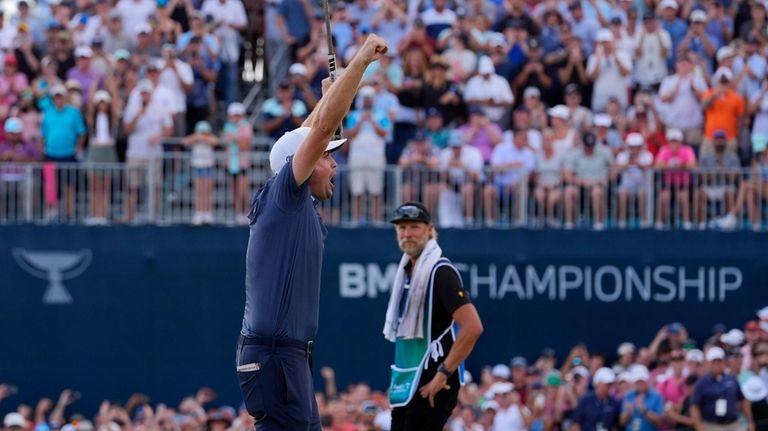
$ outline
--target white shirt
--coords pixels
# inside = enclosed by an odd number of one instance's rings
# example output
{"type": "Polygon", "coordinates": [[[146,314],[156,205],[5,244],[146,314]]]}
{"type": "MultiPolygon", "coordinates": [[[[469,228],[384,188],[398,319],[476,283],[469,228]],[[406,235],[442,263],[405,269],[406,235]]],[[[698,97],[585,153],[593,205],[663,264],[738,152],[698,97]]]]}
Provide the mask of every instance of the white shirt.
{"type": "Polygon", "coordinates": [[[0,49],[10,50],[14,49],[14,40],[17,34],[17,29],[13,26],[6,22],[0,30],[0,49]]]}
{"type": "Polygon", "coordinates": [[[598,56],[597,53],[590,55],[587,64],[587,74],[591,74],[599,67],[599,71],[593,87],[592,110],[595,112],[602,112],[606,106],[610,97],[616,97],[621,107],[626,107],[628,103],[627,96],[626,79],[620,72],[617,62],[621,63],[626,69],[632,70],[632,59],[624,53],[619,51],[609,58],[604,55],[598,56]]]}
{"type": "Polygon", "coordinates": [[[553,142],[554,152],[560,156],[563,156],[573,149],[575,145],[576,135],[576,131],[572,129],[569,129],[566,135],[563,139],[559,139],[555,138],[553,142]]]}
{"type": "Polygon", "coordinates": [[[239,55],[240,36],[238,31],[234,28],[240,28],[247,25],[247,17],[245,9],[241,0],[225,0],[224,5],[218,0],[206,0],[201,9],[204,14],[213,16],[215,22],[227,24],[217,28],[214,32],[220,41],[221,49],[221,60],[226,63],[232,63],[237,62],[239,55]]]}
{"type": "Polygon", "coordinates": [[[542,150],[537,153],[536,165],[538,176],[537,181],[540,186],[549,187],[557,186],[561,183],[562,173],[564,162],[564,156],[555,152],[551,158],[546,158],[542,150]]]}
{"type": "MultiPolygon", "coordinates": [[[[126,155],[130,158],[146,159],[159,158],[162,154],[162,144],[152,145],[149,142],[151,138],[162,135],[165,128],[172,127],[173,123],[169,114],[163,109],[151,103],[150,105],[136,123],[134,131],[128,135],[127,142],[128,146],[126,155]]],[[[136,112],[131,116],[126,115],[124,121],[127,124],[133,120],[138,112],[136,112]]]]}
{"type": "Polygon", "coordinates": [[[512,405],[506,409],[498,411],[495,416],[492,428],[492,431],[525,431],[526,429],[522,414],[518,405],[512,405]]]}
{"type": "Polygon", "coordinates": [[[665,49],[668,55],[671,51],[672,44],[670,34],[660,26],[655,33],[646,33],[644,29],[636,33],[634,43],[635,48],[641,48],[641,55],[636,59],[635,72],[635,81],[640,84],[651,85],[661,82],[667,75],[666,57],[662,56],[662,49],[665,49]]]}
{"type": "Polygon", "coordinates": [[[119,0],[115,8],[121,15],[124,32],[135,40],[139,30],[142,25],[147,23],[150,16],[155,13],[156,7],[156,2],[151,0],[119,0]]]}
{"type": "MultiPolygon", "coordinates": [[[[487,80],[481,75],[474,76],[468,82],[464,92],[464,98],[469,104],[473,101],[484,101],[491,99],[498,103],[514,103],[514,96],[512,92],[508,81],[497,74],[493,74],[487,80]]],[[[493,107],[484,107],[484,111],[489,119],[499,123],[507,108],[491,106],[493,107]]]]}
{"type": "Polygon", "coordinates": [[[522,165],[517,168],[510,168],[502,172],[496,172],[493,179],[495,184],[500,185],[515,185],[520,183],[523,173],[526,174],[534,170],[536,162],[536,155],[531,149],[527,147],[520,149],[511,142],[507,141],[501,143],[495,147],[492,153],[490,163],[491,166],[499,166],[514,163],[519,163],[522,165]]]}
{"type": "Polygon", "coordinates": [[[97,113],[92,139],[89,143],[94,147],[104,147],[113,146],[115,143],[112,133],[113,131],[110,126],[108,114],[103,112],[97,113]]]}
{"type": "Polygon", "coordinates": [[[452,25],[456,20],[456,13],[449,9],[450,8],[445,7],[442,12],[439,12],[433,8],[428,9],[421,14],[421,17],[423,21],[425,26],[442,24],[447,25],[452,25]]]}
{"type": "Polygon", "coordinates": [[[214,166],[215,159],[214,158],[214,147],[206,143],[196,143],[192,145],[190,165],[195,168],[209,168],[214,166]]]}
{"type": "Polygon", "coordinates": [[[664,102],[660,103],[659,110],[666,122],[668,126],[684,130],[698,128],[702,128],[704,119],[701,106],[698,98],[691,88],[691,84],[699,93],[704,91],[708,88],[705,80],[697,73],[693,72],[684,78],[677,74],[669,76],[662,81],[659,91],[661,97],[670,93],[675,87],[678,81],[682,80],[675,96],[668,102],[664,102]]]}
{"type": "Polygon", "coordinates": [[[461,183],[468,179],[464,170],[482,175],[484,164],[482,153],[477,148],[467,145],[462,145],[459,157],[463,169],[450,166],[451,160],[454,160],[454,150],[450,147],[441,150],[439,163],[440,169],[448,172],[452,182],[461,183]]]}
{"type": "MultiPolygon", "coordinates": [[[[165,113],[167,113],[170,117],[180,112],[174,111],[174,97],[171,91],[162,85],[157,85],[154,90],[150,102],[152,108],[165,113]]],[[[128,100],[124,112],[124,118],[134,117],[141,107],[141,96],[138,90],[134,88],[129,95],[128,100]]],[[[186,107],[186,102],[184,106],[186,107]]]]}
{"type": "Polygon", "coordinates": [[[168,89],[172,96],[172,101],[170,109],[172,113],[181,113],[186,112],[186,93],[182,87],[182,83],[189,85],[193,84],[194,77],[192,67],[182,60],[177,59],[173,61],[177,72],[167,67],[162,70],[158,79],[160,86],[168,89]]]}

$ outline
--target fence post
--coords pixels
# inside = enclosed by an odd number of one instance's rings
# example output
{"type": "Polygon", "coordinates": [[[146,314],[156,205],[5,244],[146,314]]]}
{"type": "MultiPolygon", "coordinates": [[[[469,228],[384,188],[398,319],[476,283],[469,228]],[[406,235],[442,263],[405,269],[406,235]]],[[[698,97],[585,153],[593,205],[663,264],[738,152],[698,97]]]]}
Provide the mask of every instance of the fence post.
{"type": "MultiPolygon", "coordinates": [[[[160,208],[159,202],[156,202],[157,195],[156,184],[155,186],[156,170],[157,160],[150,158],[148,165],[147,173],[148,201],[148,211],[149,213],[148,218],[149,222],[156,222],[156,212],[159,212],[160,208]]],[[[158,159],[162,161],[162,158],[158,159]]]]}
{"type": "Polygon", "coordinates": [[[33,172],[33,164],[25,164],[25,179],[24,183],[25,187],[24,194],[24,221],[27,223],[31,223],[33,218],[33,201],[32,203],[34,189],[33,184],[34,179],[33,172]]]}

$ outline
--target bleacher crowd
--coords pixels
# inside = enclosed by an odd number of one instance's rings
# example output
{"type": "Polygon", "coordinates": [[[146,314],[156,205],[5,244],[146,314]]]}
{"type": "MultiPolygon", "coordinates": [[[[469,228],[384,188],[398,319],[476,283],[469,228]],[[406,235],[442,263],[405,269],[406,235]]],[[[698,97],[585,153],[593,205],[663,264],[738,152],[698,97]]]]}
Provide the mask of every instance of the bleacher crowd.
{"type": "MultiPolygon", "coordinates": [[[[684,326],[676,322],[662,327],[647,346],[637,340],[622,342],[614,352],[598,352],[579,342],[565,355],[546,347],[537,358],[513,357],[510,362],[483,367],[479,375],[464,374],[466,383],[459,392],[458,404],[446,426],[446,431],[604,431],[733,430],[768,431],[768,306],[757,311],[757,317],[738,329],[715,324],[710,335],[694,341],[684,326]]],[[[153,403],[144,394],[134,394],[125,404],[103,401],[96,415],[76,410],[79,393],[66,389],[55,403],[45,397],[34,407],[13,402],[17,388],[3,383],[0,387],[0,408],[8,413],[4,417],[4,431],[253,431],[253,423],[242,405],[238,408],[220,404],[214,391],[204,387],[194,395],[184,398],[178,406],[153,403]]],[[[389,431],[390,409],[385,391],[373,390],[364,380],[338,390],[333,368],[325,367],[318,371],[325,382],[316,395],[324,431],[389,431]]],[[[91,398],[99,394],[82,394],[91,398]]],[[[382,369],[370,373],[388,372],[382,369]]]]}

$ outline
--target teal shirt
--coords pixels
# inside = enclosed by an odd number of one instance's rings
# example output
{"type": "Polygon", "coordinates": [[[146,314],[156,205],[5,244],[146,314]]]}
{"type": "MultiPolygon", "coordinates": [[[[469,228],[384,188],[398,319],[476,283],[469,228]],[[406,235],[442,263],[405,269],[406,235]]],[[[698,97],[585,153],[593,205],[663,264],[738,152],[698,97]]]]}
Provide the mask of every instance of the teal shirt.
{"type": "Polygon", "coordinates": [[[44,152],[46,156],[61,157],[70,157],[75,155],[76,147],[78,138],[86,133],[86,127],[82,115],[78,109],[69,105],[65,105],[60,111],[53,106],[44,111],[42,120],[41,131],[44,141],[44,152]]]}

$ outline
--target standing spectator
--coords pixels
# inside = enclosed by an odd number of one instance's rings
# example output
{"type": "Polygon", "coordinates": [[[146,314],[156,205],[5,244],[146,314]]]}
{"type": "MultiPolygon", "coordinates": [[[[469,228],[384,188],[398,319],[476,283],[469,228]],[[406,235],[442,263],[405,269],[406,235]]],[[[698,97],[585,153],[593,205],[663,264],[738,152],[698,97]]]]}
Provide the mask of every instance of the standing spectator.
{"type": "Polygon", "coordinates": [[[36,109],[34,92],[30,89],[28,89],[21,93],[19,106],[16,114],[23,124],[23,129],[22,133],[24,141],[31,141],[40,147],[41,137],[41,128],[42,114],[36,109]]]}
{"type": "Polygon", "coordinates": [[[655,167],[662,171],[662,185],[658,200],[658,208],[657,229],[663,229],[667,222],[675,223],[671,218],[670,207],[673,195],[679,206],[679,210],[683,229],[692,229],[690,209],[690,197],[689,188],[691,181],[691,172],[697,165],[695,153],[691,147],[683,144],[683,133],[678,129],[669,129],[666,134],[667,145],[662,147],[656,157],[655,167]]]}
{"type": "Polygon", "coordinates": [[[499,208],[508,215],[513,223],[522,223],[524,215],[522,211],[525,206],[518,204],[521,202],[522,184],[528,180],[528,174],[534,170],[536,161],[536,155],[528,146],[528,134],[524,131],[519,131],[513,134],[512,142],[502,142],[493,149],[490,161],[490,180],[484,189],[484,197],[485,219],[486,225],[491,226],[495,225],[495,214],[499,208]]]}
{"type": "Polygon", "coordinates": [[[615,375],[613,371],[608,368],[601,368],[596,371],[592,381],[594,390],[580,399],[572,418],[574,424],[573,431],[596,431],[600,430],[611,431],[618,431],[619,427],[619,421],[621,410],[621,403],[611,396],[611,392],[612,386],[615,382],[615,375]]]}
{"type": "Polygon", "coordinates": [[[218,138],[214,135],[210,124],[206,121],[200,121],[194,125],[194,133],[187,136],[182,140],[182,144],[191,147],[191,158],[190,163],[194,184],[195,202],[195,210],[192,219],[192,224],[196,226],[204,224],[210,224],[214,223],[212,200],[212,178],[214,174],[215,155],[214,149],[219,143],[218,138]]]}
{"type": "Polygon", "coordinates": [[[360,90],[359,95],[362,99],[362,108],[349,114],[345,131],[345,136],[350,139],[348,163],[350,169],[349,180],[350,190],[354,200],[352,216],[353,223],[364,223],[363,214],[363,197],[370,201],[369,219],[374,223],[380,223],[383,216],[381,202],[384,186],[386,159],[385,149],[386,145],[386,137],[392,133],[392,124],[386,112],[374,108],[374,102],[375,90],[368,86],[360,90]]]}
{"type": "Polygon", "coordinates": [[[79,109],[66,104],[67,89],[61,85],[56,85],[50,90],[53,98],[53,105],[44,111],[41,127],[45,160],[50,162],[68,164],[70,165],[58,168],[58,174],[57,185],[59,190],[64,192],[65,212],[66,216],[70,218],[74,216],[75,206],[75,185],[76,175],[71,171],[71,165],[77,162],[77,156],[82,155],[86,131],[85,122],[79,109]]]}
{"type": "Polygon", "coordinates": [[[481,153],[485,164],[490,163],[492,153],[495,147],[501,142],[502,136],[502,131],[500,127],[489,119],[482,108],[477,106],[471,106],[469,109],[469,122],[458,129],[463,135],[465,143],[478,149],[481,153]]]}
{"type": "Polygon", "coordinates": [[[766,29],[766,9],[764,4],[760,3],[752,3],[749,5],[751,14],[750,19],[742,25],[739,31],[739,38],[745,40],[749,38],[753,38],[759,41],[762,45],[768,43],[768,29],[766,29]]]}
{"type": "Polygon", "coordinates": [[[662,423],[662,416],[664,409],[664,401],[661,395],[654,389],[650,386],[649,382],[651,377],[647,368],[642,365],[637,365],[630,372],[635,387],[627,393],[624,398],[624,403],[620,420],[620,424],[625,427],[626,431],[653,431],[658,430],[662,423]]]}
{"type": "Polygon", "coordinates": [[[748,111],[749,115],[754,115],[754,119],[752,124],[751,137],[760,134],[768,136],[768,96],[768,75],[763,79],[762,86],[759,90],[748,95],[749,99],[748,111]]]}
{"type": "Polygon", "coordinates": [[[728,139],[728,150],[736,152],[738,148],[738,135],[745,112],[745,104],[743,99],[732,87],[733,74],[730,69],[722,67],[717,70],[714,76],[713,88],[704,92],[701,96],[702,104],[705,114],[705,124],[704,137],[701,150],[702,154],[713,151],[713,140],[715,131],[721,129],[725,131],[728,139]]]}
{"type": "Polygon", "coordinates": [[[282,81],[279,86],[275,97],[266,100],[262,106],[263,126],[264,130],[268,133],[271,138],[276,139],[280,138],[283,134],[300,126],[303,122],[307,115],[307,109],[303,102],[294,98],[294,90],[289,81],[282,81]]]}
{"type": "Polygon", "coordinates": [[[604,224],[606,203],[605,198],[613,156],[608,148],[598,144],[595,135],[589,132],[582,135],[582,145],[570,152],[565,159],[564,179],[568,185],[565,190],[565,228],[569,229],[574,227],[575,215],[578,203],[584,201],[586,209],[591,207],[594,230],[604,230],[604,224]]]}
{"type": "Polygon", "coordinates": [[[187,95],[192,89],[194,81],[194,74],[191,66],[177,57],[175,46],[171,44],[165,44],[162,49],[163,56],[161,61],[155,61],[155,67],[158,75],[147,76],[151,79],[156,78],[153,82],[156,86],[167,89],[169,94],[168,107],[169,112],[172,114],[175,128],[174,135],[179,136],[186,134],[186,125],[187,95]]]}
{"type": "Polygon", "coordinates": [[[286,42],[290,47],[291,53],[290,62],[296,61],[298,49],[302,47],[308,43],[310,39],[310,20],[313,15],[311,2],[307,0],[281,0],[279,8],[279,13],[275,23],[280,32],[282,40],[286,42]]]}
{"type": "Polygon", "coordinates": [[[553,84],[553,80],[548,74],[543,61],[542,52],[539,40],[535,38],[529,38],[527,42],[527,50],[526,55],[527,59],[521,71],[516,77],[514,83],[514,87],[519,93],[521,89],[528,87],[534,87],[543,90],[547,95],[550,88],[553,84]]]}
{"type": "Polygon", "coordinates": [[[627,216],[630,203],[637,202],[638,209],[637,214],[640,220],[640,228],[651,226],[647,211],[647,199],[649,191],[648,182],[649,169],[653,166],[653,155],[645,149],[645,141],[643,135],[636,133],[629,133],[626,139],[627,149],[618,154],[616,160],[616,169],[620,176],[620,180],[618,188],[618,217],[618,226],[621,230],[627,226],[627,216]]]}
{"type": "Polygon", "coordinates": [[[538,213],[540,218],[546,217],[546,223],[553,227],[558,225],[558,221],[555,216],[555,212],[560,201],[561,197],[562,172],[564,155],[557,152],[554,146],[554,132],[550,129],[545,129],[542,138],[542,148],[537,152],[535,179],[536,184],[534,194],[536,201],[538,213]]]}
{"type": "Polygon", "coordinates": [[[10,163],[16,163],[35,162],[40,160],[40,152],[38,143],[22,138],[23,124],[19,118],[12,117],[5,120],[4,129],[5,134],[4,139],[0,140],[0,217],[12,220],[21,220],[23,209],[18,203],[24,201],[25,195],[24,183],[26,176],[24,167],[11,165],[10,163]]]}
{"type": "Polygon", "coordinates": [[[691,54],[687,52],[680,52],[675,63],[675,74],[665,77],[659,90],[660,102],[659,109],[666,125],[671,128],[679,129],[683,131],[685,142],[698,146],[702,137],[702,128],[704,120],[699,96],[708,89],[707,84],[701,75],[694,68],[691,54]]]}
{"type": "Polygon", "coordinates": [[[706,66],[706,71],[711,74],[711,59],[715,54],[718,48],[715,41],[706,31],[707,17],[705,12],[701,10],[695,10],[689,14],[691,23],[685,36],[680,42],[677,48],[677,52],[684,52],[689,50],[697,55],[699,59],[703,61],[706,66]]]}
{"type": "Polygon", "coordinates": [[[403,201],[410,202],[415,201],[422,202],[431,214],[436,206],[438,195],[438,170],[440,149],[432,143],[431,138],[419,130],[405,149],[400,158],[398,165],[403,171],[403,184],[402,189],[403,201]]]}
{"type": "Polygon", "coordinates": [[[228,119],[222,130],[227,157],[227,171],[231,180],[231,189],[233,193],[233,210],[238,224],[248,224],[249,220],[246,215],[250,197],[248,191],[248,175],[251,167],[250,158],[250,151],[253,138],[253,127],[245,117],[246,111],[245,106],[240,103],[236,102],[228,105],[227,112],[228,119]]]}
{"type": "Polygon", "coordinates": [[[615,51],[613,35],[609,29],[602,29],[597,33],[596,40],[598,44],[593,54],[589,57],[586,71],[589,78],[594,84],[591,107],[593,111],[599,112],[605,109],[609,98],[615,97],[622,108],[628,105],[626,78],[632,71],[632,60],[625,53],[615,51]]]}
{"type": "Polygon", "coordinates": [[[2,75],[0,75],[0,105],[9,108],[17,104],[21,92],[30,87],[26,76],[22,73],[18,71],[18,60],[14,54],[6,54],[4,58],[4,67],[2,75]]]}
{"type": "Polygon", "coordinates": [[[104,170],[98,169],[99,165],[107,164],[108,165],[118,163],[116,148],[116,138],[119,121],[119,114],[110,94],[104,90],[95,91],[93,99],[88,105],[88,111],[86,123],[90,132],[86,162],[95,168],[89,170],[90,202],[90,224],[107,224],[110,214],[111,190],[111,181],[113,173],[109,166],[104,170]]]}
{"type": "Polygon", "coordinates": [[[83,100],[90,100],[90,96],[103,85],[104,80],[104,76],[98,74],[93,71],[91,67],[91,59],[93,52],[89,46],[78,46],[75,50],[76,66],[67,72],[67,81],[73,80],[79,83],[82,90],[82,94],[83,100]]]}
{"type": "Polygon", "coordinates": [[[185,49],[182,59],[191,66],[193,74],[193,81],[191,90],[187,94],[187,128],[191,127],[199,121],[206,121],[210,115],[213,104],[212,92],[213,86],[217,79],[220,64],[217,60],[201,53],[204,49],[201,45],[201,40],[193,37],[189,44],[185,49]]]}
{"type": "Polygon", "coordinates": [[[568,121],[570,114],[569,109],[563,105],[557,105],[547,111],[549,115],[551,124],[553,131],[553,144],[555,152],[564,157],[571,149],[575,148],[578,142],[578,134],[570,125],[568,121]]]}
{"type": "Polygon", "coordinates": [[[659,26],[653,11],[648,9],[643,17],[643,23],[642,27],[635,36],[635,53],[636,62],[634,70],[635,74],[634,79],[638,85],[653,86],[658,86],[667,74],[667,59],[669,54],[672,49],[672,44],[670,36],[668,32],[659,26]]]}
{"type": "Polygon", "coordinates": [[[603,145],[610,149],[616,155],[623,147],[623,143],[619,134],[612,126],[612,118],[607,114],[597,114],[594,118],[594,129],[593,131],[597,139],[598,145],[603,145]]]}
{"type": "MultiPolygon", "coordinates": [[[[483,178],[483,155],[477,148],[465,144],[463,133],[454,130],[449,137],[449,147],[441,151],[439,164],[440,168],[446,175],[446,192],[453,194],[458,194],[463,210],[465,224],[470,225],[474,224],[475,202],[475,194],[477,186],[483,178]]],[[[441,196],[441,201],[445,198],[441,196]]]]}
{"type": "Polygon", "coordinates": [[[752,95],[760,91],[761,84],[766,75],[766,71],[768,64],[760,49],[760,45],[756,39],[751,37],[743,40],[743,54],[734,58],[733,65],[731,69],[736,77],[734,81],[738,83],[737,89],[738,93],[748,98],[752,95]]]}
{"type": "MultiPolygon", "coordinates": [[[[513,128],[523,129],[527,130],[532,129],[538,132],[547,127],[547,119],[546,106],[541,97],[541,93],[539,89],[535,87],[527,87],[523,93],[523,105],[516,109],[513,115],[513,128]],[[523,113],[526,114],[522,117],[516,116],[523,113]]],[[[540,144],[540,139],[537,140],[540,144]]]]}
{"type": "Polygon", "coordinates": [[[568,7],[571,19],[570,21],[573,33],[581,42],[584,52],[590,53],[594,51],[593,49],[595,42],[600,43],[597,37],[600,30],[600,24],[595,20],[585,16],[581,0],[573,0],[568,7]]]}
{"type": "MultiPolygon", "coordinates": [[[[686,21],[678,17],[678,12],[679,6],[677,0],[662,0],[659,5],[661,18],[661,26],[669,34],[672,45],[672,47],[670,59],[675,59],[679,52],[678,48],[680,43],[687,33],[688,27],[686,21]]],[[[668,62],[668,66],[672,66],[668,62]]]]}
{"type": "Polygon", "coordinates": [[[385,0],[379,4],[379,8],[370,21],[370,25],[375,33],[387,41],[388,46],[394,48],[398,46],[404,35],[408,17],[398,3],[393,0],[385,0]]]}
{"type": "Polygon", "coordinates": [[[151,0],[119,0],[114,9],[119,12],[122,20],[123,26],[129,36],[134,37],[138,36],[138,31],[142,25],[147,23],[151,15],[155,14],[156,8],[156,2],[151,0]]]}
{"type": "Polygon", "coordinates": [[[671,403],[676,406],[679,406],[689,394],[688,387],[685,382],[686,381],[685,364],[685,353],[681,350],[674,350],[670,356],[670,372],[665,376],[659,376],[664,379],[658,383],[657,388],[659,392],[667,403],[671,403]]]}
{"type": "Polygon", "coordinates": [[[427,112],[427,117],[424,132],[427,138],[433,146],[440,150],[448,147],[448,143],[451,131],[448,127],[444,127],[444,123],[443,118],[438,110],[434,108],[430,108],[427,112]]]}
{"type": "Polygon", "coordinates": [[[726,10],[721,0],[713,0],[704,3],[707,14],[708,22],[706,30],[709,35],[715,40],[718,49],[730,43],[733,36],[734,27],[734,23],[732,18],[726,10]]]}
{"type": "Polygon", "coordinates": [[[308,77],[308,71],[305,65],[301,63],[293,63],[288,70],[288,78],[295,90],[294,97],[297,98],[303,102],[309,111],[313,110],[317,103],[318,99],[317,95],[311,87],[308,77]]]}
{"type": "Polygon", "coordinates": [[[725,373],[725,352],[719,347],[711,347],[706,353],[706,359],[709,364],[709,370],[698,382],[694,388],[691,400],[691,413],[696,429],[707,431],[718,430],[739,430],[743,429],[739,421],[739,413],[743,415],[747,425],[747,429],[751,431],[755,430],[750,403],[745,398],[735,377],[725,373]]]}
{"type": "Polygon", "coordinates": [[[464,98],[466,103],[472,105],[480,105],[489,119],[499,125],[508,109],[514,102],[514,97],[508,82],[503,78],[495,73],[495,69],[492,60],[488,57],[480,57],[478,68],[478,75],[470,79],[464,91],[464,98]]]}
{"type": "Polygon", "coordinates": [[[196,49],[205,60],[214,61],[218,60],[220,53],[220,46],[215,35],[211,34],[208,27],[205,22],[206,18],[204,13],[199,11],[192,14],[190,21],[190,29],[179,36],[176,42],[176,46],[179,53],[184,54],[188,52],[188,44],[195,43],[201,44],[196,49]]]}
{"type": "MultiPolygon", "coordinates": [[[[584,53],[578,38],[572,38],[566,42],[564,57],[559,64],[557,75],[561,84],[565,85],[564,92],[566,105],[572,110],[577,106],[581,105],[583,100],[587,100],[591,101],[591,93],[592,85],[589,77],[587,73],[587,58],[584,53]]],[[[587,119],[578,115],[572,118],[574,126],[581,132],[586,131],[588,126],[583,122],[587,119]]],[[[589,111],[589,110],[582,106],[583,110],[589,111]]],[[[591,113],[588,121],[591,123],[591,113]]]]}
{"type": "Polygon", "coordinates": [[[712,202],[719,204],[727,213],[733,208],[736,195],[736,183],[741,174],[740,170],[741,164],[738,156],[734,153],[727,150],[726,133],[719,129],[714,136],[714,152],[703,154],[699,160],[699,166],[703,171],[699,173],[696,204],[697,202],[697,218],[700,229],[706,229],[707,213],[708,206],[712,202]]]}
{"type": "Polygon", "coordinates": [[[493,423],[492,431],[525,431],[530,424],[530,412],[526,406],[521,402],[520,395],[513,390],[513,384],[504,382],[495,384],[497,387],[495,399],[499,405],[499,409],[495,416],[493,423]]]}
{"type": "Polygon", "coordinates": [[[756,431],[764,431],[768,430],[768,386],[763,380],[756,376],[752,376],[747,378],[740,386],[746,400],[750,402],[753,417],[756,431]]]}
{"type": "Polygon", "coordinates": [[[447,66],[443,61],[433,61],[430,65],[430,75],[426,83],[424,90],[425,107],[428,113],[433,110],[437,110],[439,114],[446,124],[450,124],[459,115],[459,111],[463,109],[461,91],[458,84],[450,81],[446,78],[447,66]]]}
{"type": "Polygon", "coordinates": [[[425,106],[425,101],[423,95],[426,84],[427,62],[424,52],[418,48],[413,48],[408,50],[403,58],[403,66],[402,70],[403,76],[402,82],[396,90],[399,106],[395,124],[393,142],[387,146],[387,161],[391,164],[396,163],[404,147],[416,132],[421,111],[425,106]]]}
{"type": "Polygon", "coordinates": [[[104,51],[110,53],[115,53],[121,49],[129,49],[132,45],[130,37],[124,32],[121,14],[118,10],[112,9],[108,15],[108,22],[106,25],[106,31],[103,32],[104,44],[104,51]]]}
{"type": "Polygon", "coordinates": [[[220,43],[220,53],[219,60],[221,64],[217,81],[217,88],[221,97],[228,105],[234,102],[238,93],[237,89],[239,80],[237,75],[241,41],[240,33],[246,29],[247,19],[246,11],[241,0],[205,0],[201,10],[204,14],[212,16],[216,27],[213,33],[218,39],[220,43]]]}
{"type": "Polygon", "coordinates": [[[593,120],[593,115],[591,110],[582,105],[582,93],[578,84],[572,84],[567,85],[564,90],[565,96],[565,105],[569,110],[571,124],[577,132],[582,133],[587,131],[591,128],[593,120]]]}
{"type": "Polygon", "coordinates": [[[767,135],[759,134],[752,137],[752,149],[754,156],[752,163],[752,171],[749,180],[743,180],[739,189],[736,202],[730,212],[716,221],[717,226],[722,229],[733,229],[739,225],[741,221],[739,217],[744,206],[746,206],[752,229],[758,231],[762,229],[762,207],[763,203],[768,196],[768,151],[766,151],[766,144],[768,141],[767,135]]]}

